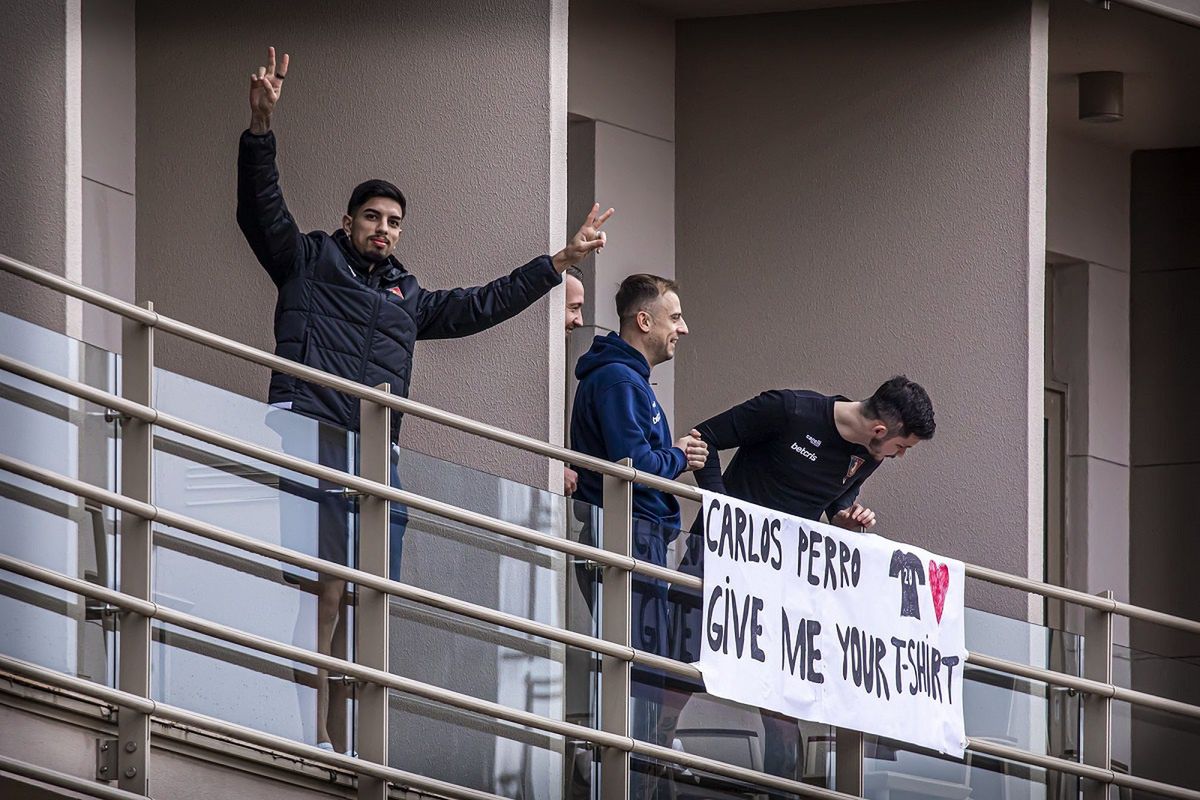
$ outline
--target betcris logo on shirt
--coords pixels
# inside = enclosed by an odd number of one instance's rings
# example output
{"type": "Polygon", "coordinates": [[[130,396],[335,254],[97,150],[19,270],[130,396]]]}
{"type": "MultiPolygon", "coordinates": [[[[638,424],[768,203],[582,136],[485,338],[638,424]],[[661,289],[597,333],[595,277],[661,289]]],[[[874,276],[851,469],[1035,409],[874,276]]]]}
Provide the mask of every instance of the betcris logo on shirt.
{"type": "Polygon", "coordinates": [[[797,442],[794,442],[791,446],[792,450],[807,458],[812,462],[817,461],[817,454],[808,450],[797,442]]]}
{"type": "Polygon", "coordinates": [[[652,410],[657,411],[651,420],[651,425],[658,425],[662,418],[662,412],[658,410],[658,406],[656,401],[652,401],[652,410]]]}

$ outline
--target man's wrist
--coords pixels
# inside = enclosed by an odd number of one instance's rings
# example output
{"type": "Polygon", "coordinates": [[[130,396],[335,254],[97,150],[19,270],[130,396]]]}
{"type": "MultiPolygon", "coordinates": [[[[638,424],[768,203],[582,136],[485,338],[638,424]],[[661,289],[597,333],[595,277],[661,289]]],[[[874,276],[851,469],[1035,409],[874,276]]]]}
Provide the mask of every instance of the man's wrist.
{"type": "Polygon", "coordinates": [[[249,129],[251,133],[258,135],[264,134],[270,131],[270,117],[256,114],[252,114],[249,129]]]}
{"type": "Polygon", "coordinates": [[[559,251],[551,257],[552,266],[560,274],[564,273],[573,264],[566,255],[565,249],[559,251]]]}

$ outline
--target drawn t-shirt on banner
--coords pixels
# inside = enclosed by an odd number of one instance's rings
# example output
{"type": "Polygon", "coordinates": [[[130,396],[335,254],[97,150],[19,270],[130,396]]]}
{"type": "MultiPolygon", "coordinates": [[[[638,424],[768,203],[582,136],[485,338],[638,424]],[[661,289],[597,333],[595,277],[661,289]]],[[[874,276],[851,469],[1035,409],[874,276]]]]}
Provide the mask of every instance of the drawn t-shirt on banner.
{"type": "Polygon", "coordinates": [[[705,489],[765,505],[805,519],[818,520],[824,511],[831,517],[855,502],[862,484],[879,465],[864,446],[846,441],[838,432],[834,420],[834,402],[849,400],[841,395],[826,396],[810,390],[771,390],[760,394],[696,426],[709,446],[709,458],[704,467],[696,473],[697,484],[705,489]],[[718,451],[737,447],[737,453],[722,476],[718,451]]]}
{"type": "Polygon", "coordinates": [[[889,576],[894,578],[899,576],[901,583],[901,616],[921,619],[917,584],[925,585],[926,581],[923,565],[920,558],[910,552],[895,550],[891,558],[889,576]]]}

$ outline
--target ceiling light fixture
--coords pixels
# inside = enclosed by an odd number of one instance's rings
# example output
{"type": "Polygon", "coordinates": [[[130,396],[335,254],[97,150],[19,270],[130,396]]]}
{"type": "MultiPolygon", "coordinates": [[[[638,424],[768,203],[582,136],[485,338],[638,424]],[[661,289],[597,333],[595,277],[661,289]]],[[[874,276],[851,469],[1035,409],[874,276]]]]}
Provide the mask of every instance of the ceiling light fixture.
{"type": "Polygon", "coordinates": [[[1081,121],[1094,122],[1118,122],[1124,118],[1123,94],[1123,73],[1118,71],[1095,71],[1078,74],[1078,116],[1081,121]]]}

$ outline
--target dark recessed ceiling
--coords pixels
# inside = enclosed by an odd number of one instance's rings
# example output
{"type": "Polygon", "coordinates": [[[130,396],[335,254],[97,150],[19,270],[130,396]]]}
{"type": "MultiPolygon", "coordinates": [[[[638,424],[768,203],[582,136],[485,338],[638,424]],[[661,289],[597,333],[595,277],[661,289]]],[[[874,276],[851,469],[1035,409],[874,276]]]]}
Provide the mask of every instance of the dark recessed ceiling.
{"type": "Polygon", "coordinates": [[[1115,4],[1107,11],[1079,0],[1052,0],[1050,12],[1050,73],[1048,90],[1049,122],[1051,129],[1124,149],[1157,149],[1200,145],[1200,29],[1115,4]],[[1093,123],[1078,121],[1077,73],[1106,70],[1124,72],[1125,119],[1115,123],[1093,123]]]}

